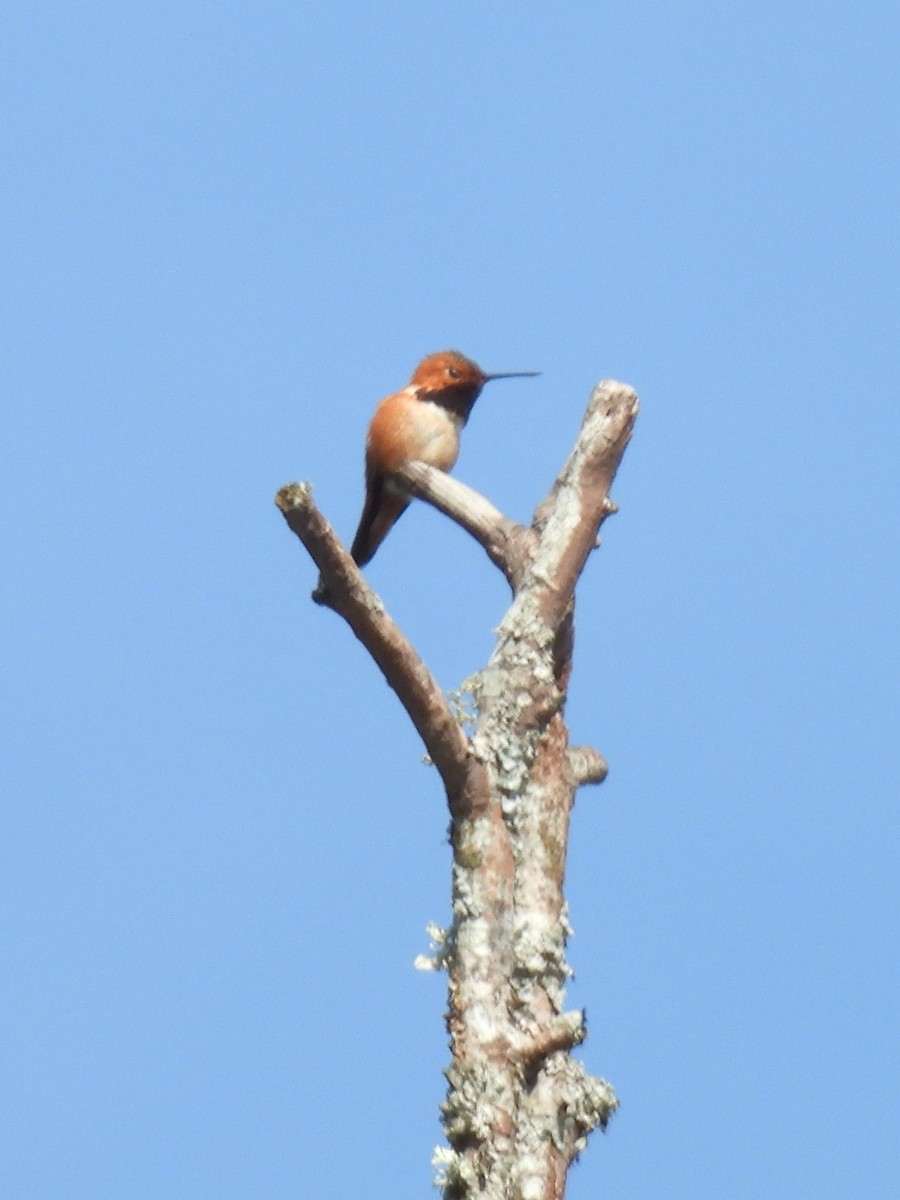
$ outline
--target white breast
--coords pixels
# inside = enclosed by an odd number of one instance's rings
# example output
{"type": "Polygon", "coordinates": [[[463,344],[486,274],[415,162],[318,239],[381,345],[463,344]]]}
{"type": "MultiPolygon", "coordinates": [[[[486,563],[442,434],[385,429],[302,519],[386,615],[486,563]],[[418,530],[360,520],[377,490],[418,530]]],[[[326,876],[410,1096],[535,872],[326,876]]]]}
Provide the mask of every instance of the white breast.
{"type": "Polygon", "coordinates": [[[448,472],[456,462],[459,451],[459,434],[465,422],[456,414],[452,413],[439,404],[426,400],[418,400],[415,406],[415,439],[420,460],[448,472]]]}

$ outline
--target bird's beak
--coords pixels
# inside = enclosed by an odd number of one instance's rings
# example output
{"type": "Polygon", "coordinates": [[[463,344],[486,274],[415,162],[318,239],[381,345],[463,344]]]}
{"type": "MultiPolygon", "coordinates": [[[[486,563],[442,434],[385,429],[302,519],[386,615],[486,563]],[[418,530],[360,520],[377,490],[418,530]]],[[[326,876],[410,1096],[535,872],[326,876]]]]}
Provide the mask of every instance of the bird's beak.
{"type": "Polygon", "coordinates": [[[490,373],[485,375],[485,381],[489,381],[507,378],[532,377],[541,375],[541,371],[520,371],[516,372],[496,373],[490,373]]]}

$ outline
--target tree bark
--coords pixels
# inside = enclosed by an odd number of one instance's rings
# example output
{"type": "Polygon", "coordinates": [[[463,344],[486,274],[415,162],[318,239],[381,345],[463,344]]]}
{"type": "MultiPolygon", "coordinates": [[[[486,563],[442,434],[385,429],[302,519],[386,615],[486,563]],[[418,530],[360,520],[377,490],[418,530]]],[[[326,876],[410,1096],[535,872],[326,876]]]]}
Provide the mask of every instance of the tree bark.
{"type": "Polygon", "coordinates": [[[322,572],[313,598],[341,614],[365,646],[404,705],[444,783],[451,817],[453,925],[435,933],[436,951],[424,965],[447,969],[449,980],[448,1028],[452,1055],[442,1119],[449,1146],[437,1149],[435,1163],[446,1200],[562,1200],[568,1168],[595,1127],[604,1128],[618,1103],[610,1084],[589,1074],[571,1052],[586,1036],[583,1012],[565,1010],[565,985],[570,973],[564,951],[570,929],[563,891],[571,807],[577,787],[605,779],[607,763],[593,747],[570,747],[563,712],[572,664],[575,586],[605,518],[615,510],[608,492],[633,430],[639,402],[631,387],[606,380],[594,388],[576,444],[529,527],[512,522],[470,488],[422,463],[407,463],[395,477],[412,494],[430,502],[470,532],[510,582],[514,598],[498,629],[495,648],[486,666],[464,684],[475,709],[471,733],[384,607],[313,503],[309,484],[287,485],[275,502],[322,572]]]}

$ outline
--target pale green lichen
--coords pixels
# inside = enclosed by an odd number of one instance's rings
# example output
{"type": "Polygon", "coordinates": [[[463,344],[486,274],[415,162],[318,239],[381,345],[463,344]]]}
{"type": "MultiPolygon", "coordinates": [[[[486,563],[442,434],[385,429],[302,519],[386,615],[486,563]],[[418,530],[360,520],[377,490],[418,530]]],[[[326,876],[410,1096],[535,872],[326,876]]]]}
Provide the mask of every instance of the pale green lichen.
{"type": "Polygon", "coordinates": [[[433,923],[429,923],[426,928],[431,944],[428,953],[421,953],[414,959],[414,969],[422,971],[437,971],[446,969],[449,955],[452,949],[452,932],[433,923]]]}
{"type": "Polygon", "coordinates": [[[472,734],[477,723],[480,707],[481,673],[477,672],[462,681],[458,688],[448,693],[447,699],[453,717],[468,736],[472,734]]]}

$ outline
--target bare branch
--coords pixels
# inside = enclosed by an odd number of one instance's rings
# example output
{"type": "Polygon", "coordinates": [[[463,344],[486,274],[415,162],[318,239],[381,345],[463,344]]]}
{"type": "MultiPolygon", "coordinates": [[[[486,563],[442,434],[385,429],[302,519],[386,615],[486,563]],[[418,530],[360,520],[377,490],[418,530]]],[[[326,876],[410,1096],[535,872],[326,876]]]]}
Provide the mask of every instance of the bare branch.
{"type": "Polygon", "coordinates": [[[593,390],[575,447],[548,495],[535,512],[534,527],[538,532],[540,544],[529,569],[529,576],[542,585],[541,610],[550,630],[556,630],[567,614],[575,584],[596,541],[601,522],[617,508],[609,499],[609,489],[632,433],[638,410],[638,398],[631,387],[612,381],[603,381],[593,390]]]}
{"type": "Polygon", "coordinates": [[[483,496],[455,478],[425,463],[416,461],[405,464],[397,471],[395,478],[417,497],[426,501],[452,519],[476,539],[514,588],[521,577],[528,554],[536,541],[531,530],[507,518],[483,496]]]}
{"type": "Polygon", "coordinates": [[[554,1053],[571,1049],[580,1044],[586,1039],[587,1033],[583,1012],[571,1011],[559,1015],[547,1022],[546,1026],[525,1047],[521,1052],[521,1059],[529,1068],[541,1064],[554,1053]]]}
{"type": "Polygon", "coordinates": [[[572,777],[577,786],[602,783],[608,775],[608,765],[606,759],[594,747],[586,746],[570,746],[568,750],[568,762],[572,777]]]}
{"type": "Polygon", "coordinates": [[[328,522],[314,504],[310,484],[288,484],[278,492],[275,501],[293,532],[298,536],[321,571],[320,583],[314,595],[318,602],[331,608],[345,619],[372,657],[405,708],[441,775],[449,796],[458,796],[467,782],[469,759],[468,741],[451,711],[444,695],[423,661],[386,611],[381,600],[368,585],[328,522]]]}

